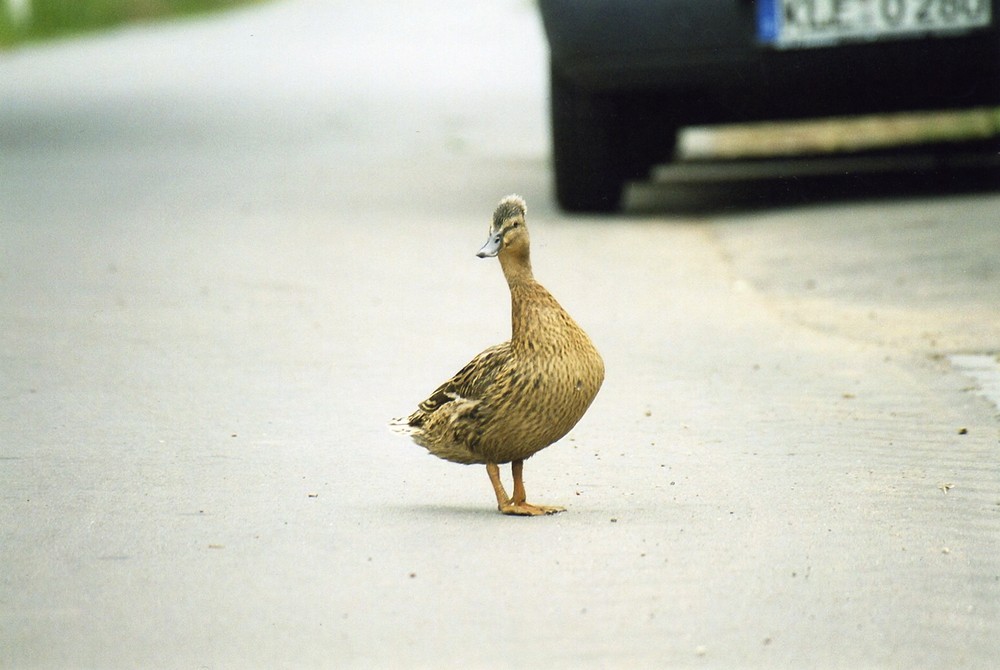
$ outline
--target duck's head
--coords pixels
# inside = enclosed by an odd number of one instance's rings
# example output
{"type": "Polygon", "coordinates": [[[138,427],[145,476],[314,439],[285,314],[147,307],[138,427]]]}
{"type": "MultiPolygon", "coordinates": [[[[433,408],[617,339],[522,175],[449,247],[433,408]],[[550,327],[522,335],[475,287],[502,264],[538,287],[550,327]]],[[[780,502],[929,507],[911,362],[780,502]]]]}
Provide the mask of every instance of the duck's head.
{"type": "Polygon", "coordinates": [[[501,200],[494,212],[488,240],[478,252],[477,256],[481,258],[496,256],[501,253],[505,255],[523,256],[526,260],[528,255],[529,243],[528,231],[525,223],[526,209],[525,201],[518,195],[509,195],[501,200]]]}

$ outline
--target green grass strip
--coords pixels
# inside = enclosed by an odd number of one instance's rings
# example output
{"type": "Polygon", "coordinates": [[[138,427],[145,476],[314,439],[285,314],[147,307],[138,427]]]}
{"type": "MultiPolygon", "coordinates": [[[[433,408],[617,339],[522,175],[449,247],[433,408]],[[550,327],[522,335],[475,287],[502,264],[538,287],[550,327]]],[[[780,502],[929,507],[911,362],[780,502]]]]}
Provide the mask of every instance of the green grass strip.
{"type": "Polygon", "coordinates": [[[142,22],[222,10],[263,1],[259,0],[0,0],[0,48],[9,48],[26,42],[67,36],[115,27],[136,22],[142,22]]]}

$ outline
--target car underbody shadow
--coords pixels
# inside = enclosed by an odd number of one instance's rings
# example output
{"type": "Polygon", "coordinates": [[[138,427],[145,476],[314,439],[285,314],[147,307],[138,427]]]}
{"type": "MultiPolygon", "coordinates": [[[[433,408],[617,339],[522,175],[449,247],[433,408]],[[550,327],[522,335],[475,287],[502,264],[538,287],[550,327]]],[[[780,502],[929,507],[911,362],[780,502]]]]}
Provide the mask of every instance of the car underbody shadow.
{"type": "Polygon", "coordinates": [[[857,154],[833,154],[760,159],[678,161],[652,169],[650,181],[631,183],[626,190],[623,211],[626,215],[677,214],[690,216],[736,214],[758,210],[781,209],[842,202],[916,198],[975,193],[1000,192],[1000,142],[993,141],[941,147],[932,146],[857,154]]]}

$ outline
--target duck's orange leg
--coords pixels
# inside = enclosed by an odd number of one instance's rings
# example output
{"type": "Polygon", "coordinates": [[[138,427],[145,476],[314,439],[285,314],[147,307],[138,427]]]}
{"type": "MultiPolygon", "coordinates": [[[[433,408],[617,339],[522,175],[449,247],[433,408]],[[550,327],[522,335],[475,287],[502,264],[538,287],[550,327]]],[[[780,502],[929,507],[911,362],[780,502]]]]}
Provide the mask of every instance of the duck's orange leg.
{"type": "Polygon", "coordinates": [[[511,500],[507,494],[500,478],[499,468],[497,464],[493,463],[487,463],[486,468],[497,499],[498,509],[503,510],[505,506],[510,505],[511,500]]]}
{"type": "Polygon", "coordinates": [[[526,495],[523,480],[523,460],[512,461],[511,468],[514,481],[513,498],[508,498],[499,477],[499,468],[494,464],[487,464],[487,470],[497,495],[498,509],[505,514],[527,516],[547,515],[565,511],[564,507],[535,505],[526,502],[526,495]]]}

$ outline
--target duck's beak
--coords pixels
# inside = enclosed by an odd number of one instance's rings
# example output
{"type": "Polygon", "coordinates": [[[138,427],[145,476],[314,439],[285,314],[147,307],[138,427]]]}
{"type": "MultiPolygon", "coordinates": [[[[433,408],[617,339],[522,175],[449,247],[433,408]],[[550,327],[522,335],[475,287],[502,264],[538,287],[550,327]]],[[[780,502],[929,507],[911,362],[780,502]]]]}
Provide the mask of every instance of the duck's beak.
{"type": "Polygon", "coordinates": [[[478,251],[476,255],[481,258],[496,256],[500,250],[502,242],[502,234],[498,232],[499,233],[492,234],[482,248],[478,251]]]}

